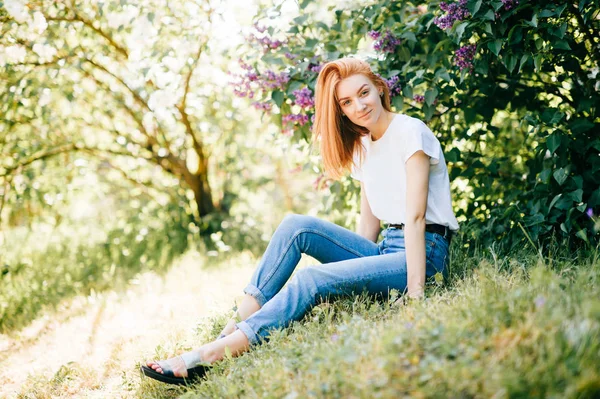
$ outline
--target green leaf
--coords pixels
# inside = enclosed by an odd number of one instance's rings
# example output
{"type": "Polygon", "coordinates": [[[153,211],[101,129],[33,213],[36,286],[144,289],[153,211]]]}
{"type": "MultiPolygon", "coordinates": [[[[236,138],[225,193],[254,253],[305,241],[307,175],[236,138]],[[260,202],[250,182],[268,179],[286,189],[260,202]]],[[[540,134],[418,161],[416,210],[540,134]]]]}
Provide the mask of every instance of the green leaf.
{"type": "Polygon", "coordinates": [[[502,47],[502,40],[498,39],[493,41],[488,42],[488,48],[497,56],[498,56],[502,47]]]}
{"type": "Polygon", "coordinates": [[[494,11],[490,9],[484,14],[482,18],[486,20],[489,20],[494,21],[495,19],[495,13],[494,11]]]}
{"type": "Polygon", "coordinates": [[[508,36],[509,42],[509,44],[513,44],[520,43],[522,40],[523,36],[522,27],[518,25],[515,25],[509,32],[508,36]]]}
{"type": "Polygon", "coordinates": [[[482,2],[482,0],[478,0],[476,1],[469,1],[469,4],[468,2],[467,7],[471,15],[475,15],[479,10],[481,6],[482,2]]]}
{"type": "Polygon", "coordinates": [[[329,31],[329,26],[323,22],[320,21],[316,23],[316,27],[318,27],[322,29],[327,32],[329,31]]]}
{"type": "Polygon", "coordinates": [[[577,189],[567,194],[567,196],[573,200],[574,202],[578,203],[582,201],[583,194],[583,190],[581,189],[577,189]]]}
{"type": "Polygon", "coordinates": [[[455,42],[458,43],[461,41],[463,35],[466,28],[469,24],[469,22],[463,22],[459,24],[454,26],[452,30],[456,35],[455,42]]]}
{"type": "Polygon", "coordinates": [[[397,111],[401,111],[403,108],[403,100],[404,102],[403,96],[397,95],[392,98],[392,103],[396,109],[397,111]]]}
{"type": "Polygon", "coordinates": [[[448,82],[452,81],[451,80],[451,78],[446,68],[439,68],[435,73],[434,77],[440,78],[448,82]]]}
{"type": "Polygon", "coordinates": [[[567,22],[563,22],[563,24],[558,28],[553,31],[553,34],[558,37],[562,39],[564,36],[566,32],[567,26],[567,22]]]}
{"type": "Polygon", "coordinates": [[[415,42],[416,44],[417,40],[416,37],[414,33],[410,31],[405,31],[400,37],[405,39],[409,41],[410,42],[415,42]]]}
{"type": "Polygon", "coordinates": [[[564,50],[571,50],[571,48],[567,41],[565,40],[560,40],[555,43],[554,44],[554,48],[564,50]]]}
{"type": "Polygon", "coordinates": [[[529,59],[530,58],[528,54],[524,54],[521,58],[518,71],[520,73],[522,68],[527,62],[529,59]]]}
{"type": "Polygon", "coordinates": [[[550,125],[554,125],[562,120],[565,114],[557,109],[558,108],[546,108],[542,113],[541,118],[543,122],[550,125]]]}
{"type": "Polygon", "coordinates": [[[600,188],[599,188],[595,190],[589,198],[588,201],[588,205],[591,207],[595,207],[599,205],[600,205],[600,188]]]}
{"type": "Polygon", "coordinates": [[[553,154],[560,145],[561,141],[561,137],[556,133],[554,133],[548,137],[546,141],[546,144],[551,154],[553,154]]]}
{"type": "Polygon", "coordinates": [[[548,208],[548,213],[549,215],[550,211],[556,203],[562,196],[562,194],[557,194],[552,200],[548,208]]]}
{"type": "Polygon", "coordinates": [[[413,97],[413,91],[411,86],[409,85],[407,85],[402,88],[402,92],[405,97],[412,99],[413,97]]]}
{"type": "Polygon", "coordinates": [[[577,135],[584,133],[592,129],[595,125],[594,123],[587,119],[580,118],[568,124],[572,132],[577,135]]]}
{"type": "Polygon", "coordinates": [[[284,93],[278,90],[274,90],[271,94],[271,98],[280,109],[282,105],[284,100],[284,93]]]}
{"type": "Polygon", "coordinates": [[[546,9],[544,9],[539,13],[539,17],[542,18],[550,17],[551,16],[555,14],[554,10],[546,9]]]}
{"type": "Polygon", "coordinates": [[[537,14],[534,14],[531,21],[526,21],[525,23],[533,27],[537,27],[538,25],[538,18],[537,14]]]}
{"type": "Polygon", "coordinates": [[[554,170],[553,176],[558,183],[560,185],[561,185],[565,182],[569,175],[569,171],[568,168],[561,168],[555,171],[554,170]]]}
{"type": "Polygon", "coordinates": [[[435,88],[428,89],[424,95],[426,104],[432,106],[436,98],[439,93],[437,89],[438,88],[433,87],[435,88]]]}
{"type": "Polygon", "coordinates": [[[540,71],[543,59],[543,55],[541,54],[539,54],[534,57],[534,64],[536,72],[538,72],[540,71]]]}
{"type": "Polygon", "coordinates": [[[514,55],[510,54],[506,57],[504,64],[507,69],[508,69],[509,73],[512,73],[517,63],[517,59],[514,55]]]}
{"type": "Polygon", "coordinates": [[[578,230],[575,235],[579,238],[586,242],[587,243],[589,242],[588,239],[586,230],[582,229],[580,230],[578,230]]]}
{"type": "Polygon", "coordinates": [[[303,25],[307,20],[309,16],[310,15],[306,14],[297,17],[293,19],[294,24],[299,25],[303,25]]]}
{"type": "Polygon", "coordinates": [[[425,115],[425,120],[428,121],[433,117],[435,111],[435,107],[431,106],[426,103],[424,104],[423,105],[423,111],[425,115]]]}

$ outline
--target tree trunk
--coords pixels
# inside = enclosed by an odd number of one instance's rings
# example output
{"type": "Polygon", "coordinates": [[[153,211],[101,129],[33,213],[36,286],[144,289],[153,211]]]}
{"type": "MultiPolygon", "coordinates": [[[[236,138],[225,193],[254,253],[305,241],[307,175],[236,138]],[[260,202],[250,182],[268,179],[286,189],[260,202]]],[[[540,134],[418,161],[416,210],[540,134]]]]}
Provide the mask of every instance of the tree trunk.
{"type": "Polygon", "coordinates": [[[194,199],[197,205],[198,215],[201,218],[216,211],[216,208],[213,202],[212,193],[208,179],[207,169],[202,170],[203,173],[192,173],[186,169],[184,176],[184,180],[194,193],[194,199]]]}

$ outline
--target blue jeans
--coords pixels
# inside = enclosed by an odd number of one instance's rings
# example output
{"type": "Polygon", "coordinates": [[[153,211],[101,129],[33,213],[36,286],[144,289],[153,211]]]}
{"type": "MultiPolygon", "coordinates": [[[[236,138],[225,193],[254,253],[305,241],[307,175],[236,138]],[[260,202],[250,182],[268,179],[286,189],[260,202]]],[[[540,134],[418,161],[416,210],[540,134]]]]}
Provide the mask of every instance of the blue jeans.
{"type": "MultiPolygon", "coordinates": [[[[393,288],[403,293],[407,286],[407,270],[403,229],[390,228],[383,230],[383,240],[377,244],[349,230],[334,224],[314,217],[298,215],[288,215],[282,222],[274,234],[250,282],[243,292],[256,298],[261,308],[245,320],[237,323],[237,327],[247,336],[251,345],[257,344],[269,335],[270,330],[286,327],[293,321],[299,320],[315,305],[328,298],[358,294],[365,291],[373,295],[386,297],[393,288]],[[286,286],[285,285],[298,264],[303,252],[318,260],[321,264],[300,269],[286,286]]],[[[439,234],[426,232],[426,279],[440,272],[446,277],[448,268],[448,241],[439,234]]]]}

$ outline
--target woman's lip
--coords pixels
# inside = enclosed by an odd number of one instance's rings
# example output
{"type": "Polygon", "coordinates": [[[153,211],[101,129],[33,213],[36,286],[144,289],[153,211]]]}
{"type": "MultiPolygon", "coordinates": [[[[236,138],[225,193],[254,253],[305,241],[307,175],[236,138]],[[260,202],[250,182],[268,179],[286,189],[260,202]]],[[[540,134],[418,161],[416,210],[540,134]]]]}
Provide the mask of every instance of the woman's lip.
{"type": "Polygon", "coordinates": [[[362,119],[369,115],[372,111],[373,110],[369,110],[367,113],[359,117],[359,119],[362,119]]]}

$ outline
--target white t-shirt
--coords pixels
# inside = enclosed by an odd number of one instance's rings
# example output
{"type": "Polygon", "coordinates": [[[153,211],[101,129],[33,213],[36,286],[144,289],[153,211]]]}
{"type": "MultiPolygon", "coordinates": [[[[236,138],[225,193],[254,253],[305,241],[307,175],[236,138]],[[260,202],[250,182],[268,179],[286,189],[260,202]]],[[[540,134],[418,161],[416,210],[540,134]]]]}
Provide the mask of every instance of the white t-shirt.
{"type": "Polygon", "coordinates": [[[415,153],[421,149],[430,159],[429,182],[426,216],[426,223],[447,226],[452,230],[457,231],[459,227],[452,209],[448,171],[439,141],[431,131],[421,120],[402,114],[396,114],[382,137],[374,142],[370,134],[361,139],[364,148],[364,156],[362,164],[358,153],[354,155],[354,163],[351,176],[358,180],[362,180],[366,191],[366,195],[373,213],[377,218],[387,223],[396,224],[406,223],[406,171],[405,162],[415,153]]]}

